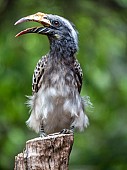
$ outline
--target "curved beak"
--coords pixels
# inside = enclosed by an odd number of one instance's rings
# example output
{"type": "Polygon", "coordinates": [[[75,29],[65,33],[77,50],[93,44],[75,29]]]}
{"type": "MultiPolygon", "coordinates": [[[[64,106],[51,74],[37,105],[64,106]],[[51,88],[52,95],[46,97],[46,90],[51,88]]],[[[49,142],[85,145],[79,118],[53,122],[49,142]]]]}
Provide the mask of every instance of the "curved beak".
{"type": "Polygon", "coordinates": [[[26,29],[18,33],[15,37],[17,37],[24,34],[29,33],[37,33],[44,34],[48,33],[48,27],[52,25],[51,24],[47,16],[48,15],[40,12],[38,12],[38,13],[24,17],[18,20],[14,25],[15,25],[25,22],[32,21],[37,22],[43,25],[44,26],[39,27],[35,27],[26,29]]]}

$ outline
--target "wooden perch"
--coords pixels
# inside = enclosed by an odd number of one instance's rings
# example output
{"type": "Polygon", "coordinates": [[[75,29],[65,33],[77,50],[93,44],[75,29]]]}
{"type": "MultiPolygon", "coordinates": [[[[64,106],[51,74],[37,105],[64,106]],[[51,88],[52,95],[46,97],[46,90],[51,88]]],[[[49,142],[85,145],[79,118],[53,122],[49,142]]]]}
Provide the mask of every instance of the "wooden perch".
{"type": "Polygon", "coordinates": [[[53,134],[46,137],[42,138],[41,137],[30,140],[26,142],[26,147],[23,153],[18,154],[15,158],[15,166],[14,170],[68,170],[69,160],[70,153],[73,145],[74,139],[74,138],[73,134],[53,134]]]}

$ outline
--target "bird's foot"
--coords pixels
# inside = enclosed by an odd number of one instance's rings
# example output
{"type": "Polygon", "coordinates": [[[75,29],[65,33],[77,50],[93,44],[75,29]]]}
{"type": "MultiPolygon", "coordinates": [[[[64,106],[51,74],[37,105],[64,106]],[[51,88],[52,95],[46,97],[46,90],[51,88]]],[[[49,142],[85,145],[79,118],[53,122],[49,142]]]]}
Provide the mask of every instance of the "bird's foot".
{"type": "Polygon", "coordinates": [[[43,138],[47,136],[48,135],[44,132],[40,132],[40,137],[43,138]]]}
{"type": "Polygon", "coordinates": [[[69,129],[62,129],[60,132],[60,134],[69,134],[73,133],[73,131],[69,129]]]}
{"type": "Polygon", "coordinates": [[[60,134],[69,134],[74,133],[74,126],[71,126],[70,129],[62,129],[60,132],[60,134]]]}

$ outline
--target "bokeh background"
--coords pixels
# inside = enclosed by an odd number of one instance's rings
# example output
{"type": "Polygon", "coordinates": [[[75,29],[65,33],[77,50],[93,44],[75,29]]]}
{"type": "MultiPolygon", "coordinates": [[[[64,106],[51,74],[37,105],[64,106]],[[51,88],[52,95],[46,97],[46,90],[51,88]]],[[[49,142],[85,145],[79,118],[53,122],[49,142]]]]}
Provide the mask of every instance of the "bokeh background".
{"type": "Polygon", "coordinates": [[[0,170],[10,170],[14,168],[14,157],[24,149],[26,140],[37,137],[37,134],[36,134],[26,127],[25,122],[29,117],[28,113],[29,111],[25,104],[26,100],[25,95],[31,95],[31,80],[34,68],[40,57],[48,52],[49,48],[49,44],[47,38],[44,36],[33,34],[25,35],[15,39],[15,35],[24,28],[37,25],[34,23],[24,23],[20,25],[14,26],[15,21],[24,16],[35,13],[39,11],[47,13],[57,14],[69,19],[75,24],[79,32],[79,51],[77,57],[81,64],[84,74],[84,78],[82,92],[82,96],[89,95],[94,106],[94,109],[88,109],[88,114],[90,121],[90,126],[86,129],[84,133],[76,133],[74,145],[70,158],[70,170],[127,170],[127,0],[26,0],[0,0],[0,170]]]}

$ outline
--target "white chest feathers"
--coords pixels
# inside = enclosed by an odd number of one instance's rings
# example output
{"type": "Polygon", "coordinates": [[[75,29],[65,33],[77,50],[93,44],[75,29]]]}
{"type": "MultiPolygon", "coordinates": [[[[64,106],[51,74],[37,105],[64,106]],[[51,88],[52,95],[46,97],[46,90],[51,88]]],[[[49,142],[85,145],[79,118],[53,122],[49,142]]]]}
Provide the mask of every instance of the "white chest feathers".
{"type": "Polygon", "coordinates": [[[29,97],[29,99],[28,103],[31,108],[31,113],[30,117],[27,122],[28,125],[38,133],[39,131],[39,127],[41,122],[43,122],[45,132],[49,134],[50,133],[54,133],[66,128],[70,129],[69,128],[73,125],[76,129],[83,130],[88,124],[88,119],[84,112],[84,103],[77,89],[73,88],[67,84],[65,82],[64,78],[57,75],[57,74],[52,77],[52,82],[56,83],[52,86],[47,86],[46,84],[42,84],[42,85],[38,92],[33,95],[33,96],[29,97]]]}

